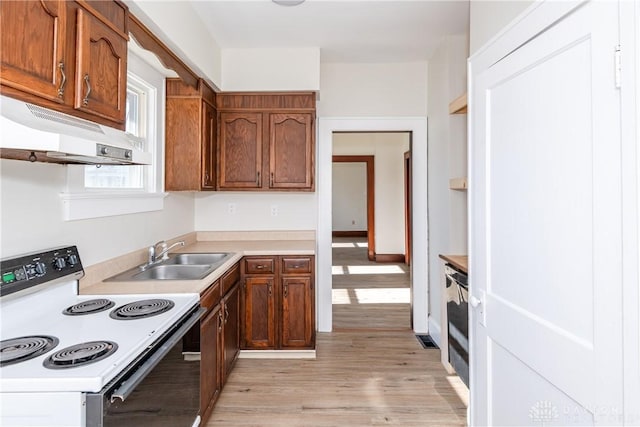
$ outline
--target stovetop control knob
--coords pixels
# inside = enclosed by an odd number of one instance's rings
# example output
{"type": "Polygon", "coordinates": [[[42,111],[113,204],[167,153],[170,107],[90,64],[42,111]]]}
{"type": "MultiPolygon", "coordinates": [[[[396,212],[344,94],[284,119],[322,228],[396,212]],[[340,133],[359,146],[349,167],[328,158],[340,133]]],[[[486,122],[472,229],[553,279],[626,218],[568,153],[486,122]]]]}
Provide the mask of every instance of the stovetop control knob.
{"type": "Polygon", "coordinates": [[[70,267],[72,267],[78,264],[78,256],[74,254],[72,254],[67,257],[67,262],[70,267]]]}
{"type": "Polygon", "coordinates": [[[66,265],[66,262],[64,258],[55,258],[53,264],[54,268],[59,271],[63,269],[66,265]]]}
{"type": "Polygon", "coordinates": [[[36,273],[41,276],[42,274],[43,276],[46,272],[46,266],[44,263],[40,262],[37,262],[35,266],[36,273]]]}

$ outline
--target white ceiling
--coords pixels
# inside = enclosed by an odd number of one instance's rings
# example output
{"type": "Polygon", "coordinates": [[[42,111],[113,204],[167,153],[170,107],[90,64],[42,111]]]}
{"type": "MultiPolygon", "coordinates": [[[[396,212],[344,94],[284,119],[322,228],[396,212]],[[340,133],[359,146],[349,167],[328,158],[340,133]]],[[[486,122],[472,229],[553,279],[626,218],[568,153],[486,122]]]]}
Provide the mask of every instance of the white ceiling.
{"type": "Polygon", "coordinates": [[[410,1],[374,0],[307,0],[299,6],[279,6],[268,0],[212,0],[191,2],[221,48],[250,48],[321,47],[321,62],[401,62],[428,60],[445,35],[467,33],[469,24],[469,2],[465,0],[414,0],[410,1]]]}

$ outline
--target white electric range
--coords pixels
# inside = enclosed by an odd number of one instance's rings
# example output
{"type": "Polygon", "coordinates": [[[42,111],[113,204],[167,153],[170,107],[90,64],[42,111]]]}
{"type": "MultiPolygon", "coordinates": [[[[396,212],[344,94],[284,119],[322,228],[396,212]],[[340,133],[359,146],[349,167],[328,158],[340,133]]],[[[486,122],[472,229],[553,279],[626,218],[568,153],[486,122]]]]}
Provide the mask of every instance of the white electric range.
{"type": "Polygon", "coordinates": [[[197,294],[112,295],[98,296],[78,295],[78,280],[84,275],[76,247],[67,247],[2,261],[0,289],[0,424],[10,426],[58,426],[163,425],[190,426],[199,424],[199,361],[186,361],[181,354],[182,338],[198,321],[202,313],[197,294]],[[178,385],[169,383],[161,385],[192,390],[183,405],[186,413],[177,415],[164,408],[153,406],[167,390],[159,390],[153,372],[160,371],[157,378],[165,378],[174,370],[183,376],[175,379],[178,385]],[[185,377],[193,377],[193,382],[185,383],[185,377]]]}

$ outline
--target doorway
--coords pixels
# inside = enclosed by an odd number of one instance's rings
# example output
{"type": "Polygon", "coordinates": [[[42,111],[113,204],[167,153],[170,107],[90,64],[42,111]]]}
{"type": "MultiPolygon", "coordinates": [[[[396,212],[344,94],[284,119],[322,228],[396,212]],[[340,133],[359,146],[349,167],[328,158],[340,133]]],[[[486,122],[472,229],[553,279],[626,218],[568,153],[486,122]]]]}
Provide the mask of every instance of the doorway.
{"type": "MultiPolygon", "coordinates": [[[[332,159],[333,163],[364,163],[365,169],[365,190],[366,196],[365,209],[366,225],[365,229],[367,242],[367,256],[370,261],[375,261],[375,171],[374,156],[354,155],[334,155],[332,159]]],[[[333,229],[332,232],[333,237],[360,237],[360,234],[356,232],[348,232],[351,230],[337,230],[333,229]]],[[[335,224],[335,217],[332,222],[335,224]]]]}
{"type": "Polygon", "coordinates": [[[329,333],[332,329],[332,228],[331,215],[326,215],[332,206],[332,162],[333,150],[332,145],[334,133],[343,132],[387,132],[391,131],[410,132],[413,167],[411,179],[412,183],[412,218],[425,218],[425,221],[414,221],[412,229],[412,250],[411,277],[413,285],[413,330],[417,333],[428,333],[427,315],[428,311],[428,270],[427,247],[428,224],[426,220],[427,216],[427,197],[425,191],[416,191],[417,188],[424,190],[427,180],[427,118],[384,118],[319,118],[318,123],[318,171],[317,192],[318,196],[317,257],[317,283],[318,331],[329,333]]]}
{"type": "Polygon", "coordinates": [[[346,132],[333,134],[332,178],[335,183],[332,193],[332,233],[334,237],[332,246],[333,302],[334,330],[356,329],[395,330],[411,330],[411,293],[409,269],[405,263],[406,229],[405,173],[404,169],[405,153],[410,150],[411,136],[410,132],[346,132]]]}

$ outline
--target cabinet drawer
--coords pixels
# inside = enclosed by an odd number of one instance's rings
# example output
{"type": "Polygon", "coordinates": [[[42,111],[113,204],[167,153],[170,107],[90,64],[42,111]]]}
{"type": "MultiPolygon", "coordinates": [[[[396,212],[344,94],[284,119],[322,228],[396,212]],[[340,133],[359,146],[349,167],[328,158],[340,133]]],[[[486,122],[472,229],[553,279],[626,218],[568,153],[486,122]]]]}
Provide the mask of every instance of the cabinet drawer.
{"type": "Polygon", "coordinates": [[[311,257],[282,257],[282,274],[307,274],[311,273],[311,257]]]}
{"type": "Polygon", "coordinates": [[[274,258],[246,258],[245,261],[245,274],[273,274],[275,271],[275,263],[274,258]]]}
{"type": "Polygon", "coordinates": [[[240,271],[239,264],[235,264],[221,279],[222,289],[222,295],[225,295],[240,279],[240,271]]]}
{"type": "Polygon", "coordinates": [[[206,290],[204,292],[201,296],[200,303],[202,307],[206,308],[209,313],[213,307],[220,301],[221,291],[220,282],[216,281],[206,290]]]}

